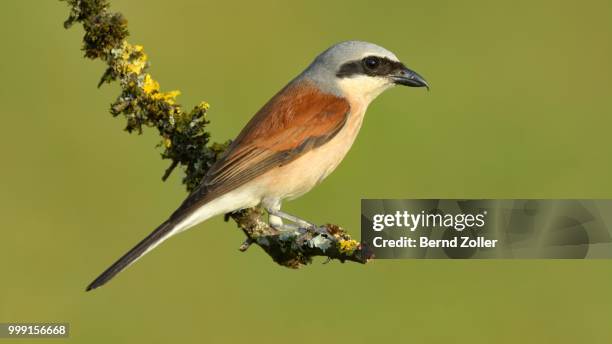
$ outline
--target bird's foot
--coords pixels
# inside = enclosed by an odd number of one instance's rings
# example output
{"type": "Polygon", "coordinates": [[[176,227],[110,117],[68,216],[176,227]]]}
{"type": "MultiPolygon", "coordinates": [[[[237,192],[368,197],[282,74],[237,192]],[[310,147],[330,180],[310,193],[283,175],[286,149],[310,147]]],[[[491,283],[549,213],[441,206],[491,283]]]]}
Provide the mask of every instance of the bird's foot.
{"type": "Polygon", "coordinates": [[[274,228],[281,231],[296,231],[303,228],[306,229],[312,229],[317,228],[317,226],[296,216],[288,214],[279,210],[273,209],[267,209],[270,216],[270,225],[274,228]],[[283,223],[283,219],[293,222],[293,224],[289,224],[283,223]]]}
{"type": "Polygon", "coordinates": [[[296,225],[297,224],[279,223],[281,224],[270,223],[270,226],[275,229],[281,232],[292,232],[290,233],[296,232],[300,230],[300,226],[296,225]]]}

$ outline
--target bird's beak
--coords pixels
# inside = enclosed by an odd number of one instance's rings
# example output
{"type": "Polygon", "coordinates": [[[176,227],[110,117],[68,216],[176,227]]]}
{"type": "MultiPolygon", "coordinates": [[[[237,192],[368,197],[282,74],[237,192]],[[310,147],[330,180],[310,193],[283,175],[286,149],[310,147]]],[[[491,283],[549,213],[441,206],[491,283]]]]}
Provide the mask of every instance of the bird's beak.
{"type": "Polygon", "coordinates": [[[426,80],[421,76],[417,73],[405,67],[404,67],[390,76],[392,80],[395,84],[398,84],[413,87],[426,87],[429,91],[429,86],[426,80]]]}

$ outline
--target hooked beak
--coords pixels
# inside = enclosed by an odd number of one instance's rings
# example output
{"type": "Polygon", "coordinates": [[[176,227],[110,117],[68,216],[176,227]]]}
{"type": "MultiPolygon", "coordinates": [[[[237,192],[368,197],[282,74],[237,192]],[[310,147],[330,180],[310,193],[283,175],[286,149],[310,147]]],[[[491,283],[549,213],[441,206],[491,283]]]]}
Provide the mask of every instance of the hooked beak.
{"type": "Polygon", "coordinates": [[[412,87],[426,87],[429,91],[429,86],[426,80],[421,76],[417,73],[405,67],[390,76],[391,80],[396,84],[412,87]]]}

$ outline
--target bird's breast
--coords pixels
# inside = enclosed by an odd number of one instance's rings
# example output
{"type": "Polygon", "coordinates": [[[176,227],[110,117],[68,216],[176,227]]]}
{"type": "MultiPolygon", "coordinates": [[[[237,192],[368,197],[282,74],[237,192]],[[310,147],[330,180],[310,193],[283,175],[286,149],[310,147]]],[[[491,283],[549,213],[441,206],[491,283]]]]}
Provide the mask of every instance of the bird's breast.
{"type": "Polygon", "coordinates": [[[351,111],[343,128],[330,140],[326,143],[310,151],[293,161],[289,163],[271,171],[266,174],[267,185],[265,198],[269,198],[290,199],[295,198],[307,192],[329,175],[339,164],[346,155],[351,147],[361,127],[366,107],[359,104],[355,104],[351,106],[351,111]]]}

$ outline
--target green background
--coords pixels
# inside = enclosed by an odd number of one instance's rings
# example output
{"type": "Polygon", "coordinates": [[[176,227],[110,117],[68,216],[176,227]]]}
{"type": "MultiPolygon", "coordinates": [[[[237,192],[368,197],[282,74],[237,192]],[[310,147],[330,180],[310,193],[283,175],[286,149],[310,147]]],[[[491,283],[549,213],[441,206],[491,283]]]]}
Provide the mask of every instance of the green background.
{"type": "MultiPolygon", "coordinates": [[[[140,137],[123,132],[124,121],[110,117],[107,111],[119,88],[115,85],[94,88],[105,66],[82,58],[80,26],[67,31],[61,26],[68,13],[67,5],[54,1],[2,1],[0,23],[3,34],[0,62],[1,146],[0,322],[71,322],[71,343],[345,342],[358,343],[402,342],[423,343],[611,343],[612,267],[611,261],[377,261],[364,265],[317,262],[296,272],[275,265],[256,246],[243,254],[237,250],[244,236],[231,224],[216,218],[167,242],[105,287],[87,294],[83,288],[100,272],[168,216],[185,196],[178,173],[167,183],[159,182],[166,165],[154,147],[159,140],[151,131],[140,137]]],[[[610,130],[612,122],[612,3],[608,1],[307,1],[216,2],[187,0],[163,1],[113,1],[113,6],[130,20],[131,42],[143,44],[152,62],[152,72],[165,90],[181,89],[180,102],[190,107],[201,100],[210,101],[213,139],[220,141],[234,137],[256,110],[325,48],[344,39],[370,40],[391,50],[432,84],[432,90],[393,88],[371,104],[360,137],[338,170],[312,192],[284,206],[287,211],[319,223],[338,222],[358,236],[360,198],[610,198],[612,194],[610,130]]],[[[40,343],[64,340],[30,340],[40,343]]]]}

